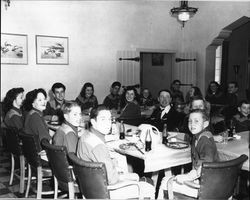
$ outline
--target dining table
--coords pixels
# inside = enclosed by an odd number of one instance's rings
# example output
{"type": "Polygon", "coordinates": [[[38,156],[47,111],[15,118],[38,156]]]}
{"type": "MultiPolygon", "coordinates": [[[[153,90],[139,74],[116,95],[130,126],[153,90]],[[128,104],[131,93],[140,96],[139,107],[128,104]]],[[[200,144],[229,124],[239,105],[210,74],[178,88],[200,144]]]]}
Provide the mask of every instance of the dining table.
{"type": "MultiPolygon", "coordinates": [[[[134,143],[138,142],[138,127],[136,126],[125,124],[125,139],[121,140],[119,139],[107,141],[107,145],[114,150],[119,153],[126,156],[131,156],[140,159],[144,161],[144,173],[153,172],[153,177],[152,178],[155,184],[158,178],[158,173],[160,170],[164,170],[166,176],[172,176],[170,168],[176,166],[180,166],[191,162],[191,148],[189,145],[185,148],[180,149],[167,147],[165,144],[159,143],[153,147],[150,151],[146,152],[144,146],[142,149],[141,145],[132,146],[132,148],[127,148],[125,149],[120,147],[129,143],[134,143]],[[129,135],[127,134],[129,131],[129,135]]],[[[177,141],[183,141],[183,133],[176,133],[177,141]]],[[[161,132],[158,133],[161,134],[161,132]]]]}
{"type": "Polygon", "coordinates": [[[248,160],[246,160],[243,164],[242,169],[248,171],[249,171],[249,137],[250,131],[243,131],[245,132],[240,132],[235,135],[234,137],[229,139],[226,143],[220,142],[216,143],[219,154],[221,159],[226,160],[234,159],[238,157],[243,154],[247,155],[248,156],[248,160]]]}

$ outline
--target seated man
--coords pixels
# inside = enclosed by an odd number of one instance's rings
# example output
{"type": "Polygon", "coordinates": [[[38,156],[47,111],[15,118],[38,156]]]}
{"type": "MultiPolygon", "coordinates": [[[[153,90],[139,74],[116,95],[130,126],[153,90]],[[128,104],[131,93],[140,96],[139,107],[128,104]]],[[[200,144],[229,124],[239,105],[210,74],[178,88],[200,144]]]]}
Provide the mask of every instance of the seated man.
{"type": "Polygon", "coordinates": [[[65,93],[66,87],[61,83],[57,83],[59,82],[55,83],[54,83],[51,89],[53,93],[54,99],[50,100],[47,104],[46,106],[46,110],[44,112],[43,111],[45,120],[52,121],[61,121],[63,118],[63,114],[61,110],[63,105],[67,102],[65,99],[65,93]]]}
{"type": "MultiPolygon", "coordinates": [[[[111,113],[108,109],[103,106],[96,109],[92,109],[90,114],[91,122],[92,126],[89,131],[82,135],[78,143],[77,152],[77,156],[85,161],[100,162],[104,163],[106,167],[107,172],[108,184],[111,185],[117,183],[121,181],[130,180],[138,181],[139,177],[137,174],[131,173],[118,172],[118,167],[116,160],[112,160],[110,154],[109,150],[105,143],[105,135],[110,134],[111,124],[111,113]]],[[[130,187],[121,188],[116,190],[110,191],[110,195],[112,199],[125,199],[133,197],[134,193],[135,193],[137,188],[132,187],[134,186],[128,186],[130,187]]],[[[139,182],[140,188],[140,198],[147,197],[154,198],[154,187],[146,182],[139,182]]]]}
{"type": "MultiPolygon", "coordinates": [[[[188,124],[189,129],[194,136],[192,141],[191,150],[192,165],[193,169],[189,173],[177,175],[173,184],[173,191],[187,195],[192,197],[197,198],[198,193],[198,189],[193,188],[188,186],[183,183],[186,181],[199,181],[198,178],[200,177],[202,162],[215,162],[219,161],[218,151],[211,132],[207,129],[209,124],[209,117],[205,111],[197,109],[192,111],[189,115],[189,119],[188,124]]],[[[160,188],[159,193],[158,199],[163,199],[164,193],[163,191],[167,189],[167,183],[170,177],[165,177],[162,181],[160,188]]]]}
{"type": "Polygon", "coordinates": [[[113,82],[110,89],[110,93],[109,95],[105,97],[103,104],[109,109],[114,109],[118,110],[120,105],[120,97],[119,93],[121,85],[121,83],[117,81],[115,82],[113,82]]]}
{"type": "Polygon", "coordinates": [[[248,131],[250,128],[250,102],[249,102],[246,100],[242,100],[239,104],[238,108],[238,112],[235,116],[234,114],[233,120],[235,125],[236,132],[248,131]]]}
{"type": "Polygon", "coordinates": [[[168,131],[172,131],[179,127],[182,123],[184,118],[184,116],[183,114],[176,111],[171,105],[172,98],[171,93],[169,90],[161,90],[158,94],[158,100],[160,104],[154,111],[151,116],[150,119],[150,123],[155,126],[161,131],[163,130],[163,126],[166,122],[168,129],[168,131]]]}

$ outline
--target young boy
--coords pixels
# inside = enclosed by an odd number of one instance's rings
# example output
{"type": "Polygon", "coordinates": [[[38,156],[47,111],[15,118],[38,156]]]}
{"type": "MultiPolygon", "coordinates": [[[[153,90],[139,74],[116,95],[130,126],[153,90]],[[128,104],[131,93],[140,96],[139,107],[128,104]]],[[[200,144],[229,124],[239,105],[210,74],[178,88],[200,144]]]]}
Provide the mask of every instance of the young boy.
{"type": "Polygon", "coordinates": [[[250,128],[250,102],[247,101],[247,100],[243,100],[239,103],[238,108],[238,113],[233,117],[234,125],[235,123],[236,132],[248,131],[250,128]]]}
{"type": "Polygon", "coordinates": [[[57,130],[53,138],[53,144],[66,147],[68,152],[72,152],[76,153],[76,151],[78,140],[78,127],[80,126],[81,120],[81,108],[77,103],[72,101],[73,102],[66,102],[63,106],[62,110],[64,117],[64,121],[62,125],[57,130]]]}
{"type": "MultiPolygon", "coordinates": [[[[192,141],[191,150],[192,165],[193,169],[189,173],[185,174],[177,175],[173,184],[173,191],[187,195],[196,198],[198,194],[198,189],[195,189],[183,184],[186,181],[197,181],[200,176],[202,162],[214,162],[219,161],[219,159],[216,145],[214,141],[213,136],[211,132],[207,130],[209,123],[209,118],[207,114],[202,110],[193,110],[189,115],[188,125],[189,129],[194,136],[192,141]]],[[[163,199],[164,192],[167,188],[167,182],[169,178],[165,177],[162,181],[160,188],[159,193],[158,199],[163,199]]]]}
{"type": "MultiPolygon", "coordinates": [[[[138,181],[140,192],[139,190],[140,195],[140,199],[145,197],[149,197],[154,200],[154,194],[155,190],[153,186],[146,182],[139,181],[139,176],[134,173],[119,173],[116,163],[111,157],[108,146],[105,143],[105,135],[110,134],[111,124],[111,112],[107,108],[103,106],[99,106],[96,110],[95,108],[91,110],[90,116],[91,126],[89,131],[82,135],[78,143],[77,152],[77,156],[82,159],[86,161],[97,162],[101,162],[105,164],[107,172],[108,186],[119,182],[128,181],[138,181]]],[[[135,185],[131,185],[123,188],[122,187],[115,190],[110,190],[110,195],[111,199],[124,199],[133,198],[136,193],[138,189],[135,185]]]]}

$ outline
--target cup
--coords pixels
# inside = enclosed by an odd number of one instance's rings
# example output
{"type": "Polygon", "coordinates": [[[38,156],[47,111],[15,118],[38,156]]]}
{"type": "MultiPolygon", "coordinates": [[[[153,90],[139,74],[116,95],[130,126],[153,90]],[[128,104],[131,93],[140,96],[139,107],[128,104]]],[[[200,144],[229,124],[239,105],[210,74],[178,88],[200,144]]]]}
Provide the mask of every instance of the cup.
{"type": "Polygon", "coordinates": [[[224,131],[223,133],[222,131],[223,142],[221,143],[226,144],[228,143],[228,131],[224,131]]]}

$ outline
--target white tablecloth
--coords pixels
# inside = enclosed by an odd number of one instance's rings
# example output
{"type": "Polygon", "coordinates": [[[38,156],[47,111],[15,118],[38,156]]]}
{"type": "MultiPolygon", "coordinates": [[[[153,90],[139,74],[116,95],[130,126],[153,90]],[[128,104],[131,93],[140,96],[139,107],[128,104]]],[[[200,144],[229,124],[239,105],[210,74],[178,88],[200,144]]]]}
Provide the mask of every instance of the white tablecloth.
{"type": "Polygon", "coordinates": [[[237,134],[241,136],[241,138],[239,139],[234,139],[230,141],[229,140],[227,144],[219,143],[217,143],[217,147],[221,157],[222,157],[227,160],[236,158],[243,154],[245,154],[248,156],[248,160],[243,163],[242,169],[249,171],[249,131],[244,131],[246,132],[241,132],[237,134]]]}

